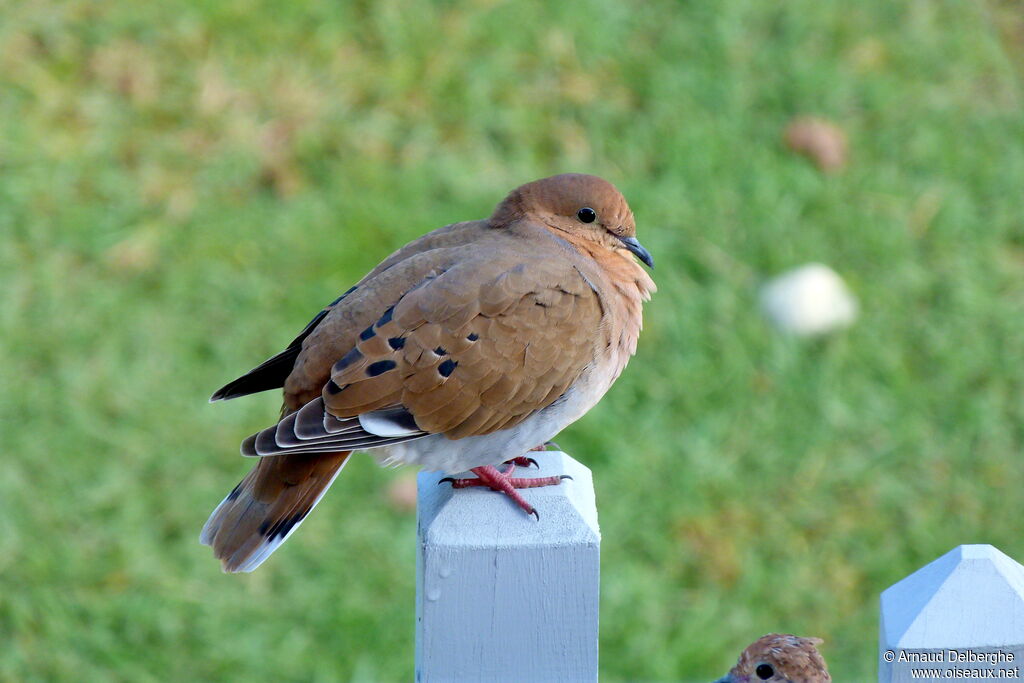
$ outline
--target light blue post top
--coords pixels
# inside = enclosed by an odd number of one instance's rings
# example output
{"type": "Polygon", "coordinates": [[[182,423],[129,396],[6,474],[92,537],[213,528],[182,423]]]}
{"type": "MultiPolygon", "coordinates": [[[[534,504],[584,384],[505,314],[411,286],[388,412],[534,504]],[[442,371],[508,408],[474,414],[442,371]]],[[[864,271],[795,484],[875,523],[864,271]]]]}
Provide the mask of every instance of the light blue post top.
{"type": "Polygon", "coordinates": [[[881,594],[881,642],[884,647],[894,650],[906,649],[977,648],[1020,647],[1024,642],[1024,567],[991,545],[977,544],[959,546],[888,588],[881,594]]]}
{"type": "Polygon", "coordinates": [[[541,469],[517,467],[513,476],[527,478],[566,474],[573,478],[558,485],[519,490],[535,507],[540,517],[539,521],[523,512],[507,497],[484,487],[455,490],[447,483],[437,483],[447,475],[437,472],[423,472],[419,474],[419,533],[421,542],[433,545],[475,547],[541,547],[564,544],[597,544],[600,537],[591,471],[562,451],[531,452],[541,469]],[[502,520],[500,526],[493,523],[494,519],[502,520]]]}

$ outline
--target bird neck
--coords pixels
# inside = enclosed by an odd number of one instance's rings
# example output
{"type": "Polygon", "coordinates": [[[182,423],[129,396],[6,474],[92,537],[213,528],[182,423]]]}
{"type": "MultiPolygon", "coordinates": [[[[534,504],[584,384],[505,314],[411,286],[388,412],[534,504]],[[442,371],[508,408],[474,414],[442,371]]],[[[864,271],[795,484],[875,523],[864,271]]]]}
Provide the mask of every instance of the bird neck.
{"type": "Polygon", "coordinates": [[[642,326],[642,304],[650,299],[656,287],[652,279],[627,250],[612,248],[581,236],[560,231],[559,236],[569,242],[584,257],[581,272],[595,288],[601,300],[603,315],[600,340],[594,340],[601,346],[596,351],[610,366],[608,377],[608,386],[618,377],[635,351],[642,326]],[[592,268],[597,272],[586,272],[592,268]]]}

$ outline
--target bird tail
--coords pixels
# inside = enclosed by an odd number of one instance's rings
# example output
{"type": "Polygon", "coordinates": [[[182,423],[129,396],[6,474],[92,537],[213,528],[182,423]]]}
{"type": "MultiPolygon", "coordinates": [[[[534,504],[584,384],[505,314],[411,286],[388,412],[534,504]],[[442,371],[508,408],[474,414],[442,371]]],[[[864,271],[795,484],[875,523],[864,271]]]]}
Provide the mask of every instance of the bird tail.
{"type": "Polygon", "coordinates": [[[200,542],[212,547],[225,572],[251,572],[267,559],[295,530],[319,501],[348,460],[351,450],[333,453],[284,455],[263,457],[211,514],[200,535],[200,542]]]}

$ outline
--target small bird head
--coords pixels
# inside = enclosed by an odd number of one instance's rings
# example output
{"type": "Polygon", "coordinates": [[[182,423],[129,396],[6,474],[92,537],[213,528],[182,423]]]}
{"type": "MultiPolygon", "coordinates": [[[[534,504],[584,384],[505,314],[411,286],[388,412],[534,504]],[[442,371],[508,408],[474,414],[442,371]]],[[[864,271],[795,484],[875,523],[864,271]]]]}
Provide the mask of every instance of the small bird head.
{"type": "Polygon", "coordinates": [[[823,642],[820,638],[803,638],[792,635],[771,633],[762,637],[746,648],[729,674],[714,683],[831,683],[831,678],[824,659],[815,647],[823,642]]]}
{"type": "Polygon", "coordinates": [[[610,249],[626,249],[650,267],[654,267],[651,255],[637,240],[633,214],[621,193],[609,182],[596,176],[581,174],[563,174],[531,182],[512,191],[496,209],[489,221],[493,226],[502,227],[521,219],[530,219],[577,238],[599,243],[610,249]]]}

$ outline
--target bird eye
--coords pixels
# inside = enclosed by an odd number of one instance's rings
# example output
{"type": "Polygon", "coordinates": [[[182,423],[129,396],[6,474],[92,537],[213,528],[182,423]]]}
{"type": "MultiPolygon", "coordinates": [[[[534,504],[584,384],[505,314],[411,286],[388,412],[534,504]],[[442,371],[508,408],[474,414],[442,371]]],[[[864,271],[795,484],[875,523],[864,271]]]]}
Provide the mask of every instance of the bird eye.
{"type": "Polygon", "coordinates": [[[579,209],[577,213],[577,217],[581,222],[586,223],[591,223],[596,220],[597,216],[596,212],[592,208],[584,207],[579,209]]]}
{"type": "Polygon", "coordinates": [[[774,676],[774,670],[772,666],[766,663],[762,663],[757,666],[755,670],[755,674],[762,680],[768,680],[774,676]]]}

